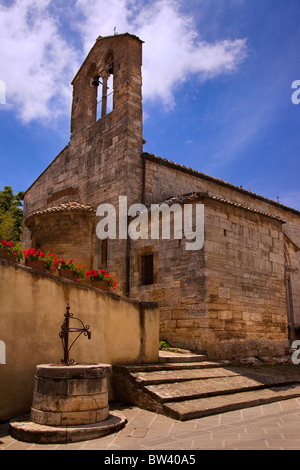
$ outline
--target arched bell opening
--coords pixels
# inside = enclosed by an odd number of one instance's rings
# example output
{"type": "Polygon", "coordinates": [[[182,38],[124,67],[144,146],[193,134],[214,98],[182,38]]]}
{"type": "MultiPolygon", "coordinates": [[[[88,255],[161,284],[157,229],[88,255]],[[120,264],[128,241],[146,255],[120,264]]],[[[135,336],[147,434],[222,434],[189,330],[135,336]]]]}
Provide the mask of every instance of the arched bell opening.
{"type": "Polygon", "coordinates": [[[97,98],[96,99],[96,120],[101,118],[113,111],[114,105],[114,55],[112,50],[109,50],[106,54],[104,58],[103,63],[102,70],[95,72],[91,82],[92,86],[96,89],[97,98]]]}

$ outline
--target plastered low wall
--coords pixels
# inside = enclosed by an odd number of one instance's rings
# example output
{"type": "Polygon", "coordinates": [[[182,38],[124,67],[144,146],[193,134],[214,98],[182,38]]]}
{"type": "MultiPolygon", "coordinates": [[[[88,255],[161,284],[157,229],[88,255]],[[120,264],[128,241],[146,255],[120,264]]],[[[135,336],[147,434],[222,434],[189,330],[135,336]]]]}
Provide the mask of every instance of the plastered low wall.
{"type": "MultiPolygon", "coordinates": [[[[159,324],[157,304],[133,301],[110,292],[107,293],[75,282],[62,280],[55,276],[41,273],[25,267],[0,260],[0,341],[5,342],[5,361],[0,361],[0,423],[27,412],[31,407],[35,369],[37,364],[59,363],[64,353],[59,335],[68,303],[70,304],[70,311],[86,325],[90,325],[91,340],[82,335],[71,350],[70,357],[79,362],[94,362],[107,364],[153,362],[158,362],[159,324]]],[[[78,322],[71,320],[70,326],[79,326],[78,322]]],[[[76,334],[70,334],[70,338],[76,339],[76,334]]]]}

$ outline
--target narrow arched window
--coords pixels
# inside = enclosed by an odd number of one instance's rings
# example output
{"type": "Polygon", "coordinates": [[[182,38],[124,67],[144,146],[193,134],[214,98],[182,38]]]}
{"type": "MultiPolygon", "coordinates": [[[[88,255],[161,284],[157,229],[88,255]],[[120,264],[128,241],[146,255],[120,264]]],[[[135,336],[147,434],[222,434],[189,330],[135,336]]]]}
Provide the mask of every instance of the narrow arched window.
{"type": "Polygon", "coordinates": [[[101,118],[113,110],[114,79],[114,57],[112,51],[111,51],[106,54],[103,66],[103,70],[100,72],[95,74],[92,81],[92,85],[96,88],[96,120],[101,118]]]}
{"type": "Polygon", "coordinates": [[[114,86],[114,82],[113,78],[114,78],[113,74],[111,74],[108,79],[107,88],[107,114],[111,112],[113,109],[113,102],[114,86]]]}
{"type": "Polygon", "coordinates": [[[113,110],[113,106],[114,84],[114,55],[112,51],[108,51],[105,61],[105,69],[108,74],[107,89],[107,110],[106,108],[107,113],[109,113],[113,110]]]}
{"type": "Polygon", "coordinates": [[[104,62],[103,70],[100,78],[99,76],[95,77],[95,83],[101,85],[99,88],[97,102],[98,106],[97,113],[97,119],[102,117],[109,113],[113,110],[113,104],[114,82],[114,59],[113,52],[109,51],[106,55],[104,62]]]}

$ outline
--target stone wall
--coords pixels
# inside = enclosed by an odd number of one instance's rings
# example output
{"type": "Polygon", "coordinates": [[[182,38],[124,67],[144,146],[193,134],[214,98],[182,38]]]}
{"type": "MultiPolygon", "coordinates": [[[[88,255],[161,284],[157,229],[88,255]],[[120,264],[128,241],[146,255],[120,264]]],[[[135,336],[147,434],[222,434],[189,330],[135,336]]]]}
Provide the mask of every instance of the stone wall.
{"type": "Polygon", "coordinates": [[[76,257],[76,261],[82,265],[88,267],[94,266],[96,260],[94,250],[96,235],[96,230],[95,211],[88,206],[72,203],[60,205],[44,211],[38,211],[30,216],[26,221],[26,226],[30,229],[32,246],[36,248],[41,248],[45,253],[54,251],[59,260],[63,259],[67,262],[76,257]]]}
{"type": "MultiPolygon", "coordinates": [[[[31,405],[35,368],[37,364],[59,363],[63,355],[63,351],[59,334],[68,302],[74,316],[78,316],[85,325],[90,325],[91,337],[90,341],[84,336],[80,337],[71,350],[71,358],[79,362],[94,362],[107,364],[145,362],[158,362],[159,321],[157,307],[154,303],[142,303],[122,297],[113,293],[101,291],[72,281],[63,280],[55,276],[43,273],[15,264],[0,259],[0,294],[1,304],[0,327],[0,338],[6,345],[6,364],[0,364],[0,422],[22,414],[28,411],[31,405]]],[[[73,326],[79,326],[75,320],[73,326]]],[[[74,340],[76,335],[70,335],[74,340]]]]}
{"type": "Polygon", "coordinates": [[[214,333],[214,341],[206,340],[206,348],[210,354],[226,357],[257,355],[283,355],[288,344],[284,259],[282,223],[276,219],[218,201],[209,200],[205,201],[206,215],[206,236],[205,245],[207,285],[207,316],[209,320],[209,329],[214,333]]]}
{"type": "Polygon", "coordinates": [[[226,359],[239,356],[256,355],[280,355],[285,353],[288,341],[285,280],[285,267],[283,243],[282,222],[277,219],[242,207],[238,207],[216,199],[203,196],[196,202],[204,205],[205,217],[204,222],[205,232],[204,247],[197,251],[186,251],[186,239],[157,240],[137,241],[131,244],[131,294],[137,298],[151,299],[158,302],[160,314],[160,337],[168,341],[171,345],[206,352],[210,359],[226,359]],[[154,255],[154,283],[149,286],[141,284],[139,259],[142,254],[152,252],[154,255]]]}
{"type": "MultiPolygon", "coordinates": [[[[300,325],[300,215],[299,211],[289,208],[226,182],[217,179],[150,154],[144,154],[146,168],[145,172],[146,176],[145,197],[146,204],[160,203],[167,199],[176,195],[199,191],[235,204],[261,212],[282,218],[284,222],[282,226],[283,240],[274,242],[274,248],[276,252],[275,245],[280,245],[280,256],[285,256],[284,263],[287,278],[285,285],[289,292],[285,294],[285,300],[287,295],[291,299],[288,303],[288,312],[291,334],[292,336],[300,325]]],[[[259,255],[253,251],[253,255],[259,263],[259,255]]],[[[271,244],[268,249],[274,250],[271,244]]],[[[234,223],[239,224],[237,218],[234,223]]],[[[269,242],[273,243],[270,237],[269,242]]]]}

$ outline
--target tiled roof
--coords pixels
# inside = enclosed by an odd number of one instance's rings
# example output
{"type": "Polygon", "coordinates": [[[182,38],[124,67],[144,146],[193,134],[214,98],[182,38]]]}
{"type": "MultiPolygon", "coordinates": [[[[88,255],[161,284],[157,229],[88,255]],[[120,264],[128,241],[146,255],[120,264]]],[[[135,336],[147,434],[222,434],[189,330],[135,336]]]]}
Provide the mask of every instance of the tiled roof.
{"type": "Polygon", "coordinates": [[[255,198],[283,209],[300,215],[300,211],[290,207],[284,205],[260,195],[253,192],[237,186],[224,180],[214,177],[210,176],[199,171],[174,162],[170,160],[145,152],[144,151],[143,157],[148,160],[153,161],[159,164],[165,165],[178,170],[215,183],[235,190],[239,192],[249,196],[255,198]]]}
{"type": "MultiPolygon", "coordinates": [[[[174,196],[160,202],[145,206],[145,211],[149,212],[154,208],[151,206],[156,206],[158,207],[164,204],[170,206],[173,204],[179,204],[189,202],[194,202],[200,199],[206,198],[208,199],[217,201],[233,206],[255,213],[266,216],[281,222],[282,223],[286,223],[281,217],[271,214],[267,212],[258,210],[252,207],[248,206],[238,203],[216,196],[201,192],[192,192],[174,196]]],[[[130,217],[133,219],[142,212],[138,211],[130,217]]]]}
{"type": "Polygon", "coordinates": [[[270,217],[277,220],[281,222],[285,222],[281,217],[274,215],[264,211],[261,211],[252,207],[239,203],[234,202],[220,197],[201,192],[191,192],[193,193],[188,193],[181,195],[171,197],[162,202],[168,205],[190,201],[194,201],[204,197],[227,204],[240,208],[244,209],[251,212],[270,217]]]}
{"type": "Polygon", "coordinates": [[[95,209],[94,209],[90,206],[86,205],[76,202],[70,202],[66,203],[63,203],[56,206],[54,206],[36,211],[28,216],[26,219],[26,221],[31,218],[38,215],[49,214],[53,213],[66,212],[84,212],[95,213],[95,209]]]}

